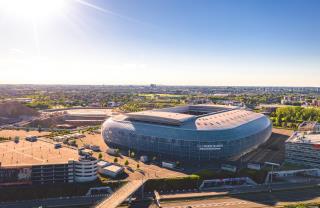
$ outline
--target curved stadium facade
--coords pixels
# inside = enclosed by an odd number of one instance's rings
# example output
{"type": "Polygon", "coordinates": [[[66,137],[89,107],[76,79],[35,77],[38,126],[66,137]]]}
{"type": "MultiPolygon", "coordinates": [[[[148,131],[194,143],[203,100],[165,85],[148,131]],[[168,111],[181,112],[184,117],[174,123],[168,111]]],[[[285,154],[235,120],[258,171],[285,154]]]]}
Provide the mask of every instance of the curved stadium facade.
{"type": "Polygon", "coordinates": [[[235,107],[215,105],[190,105],[184,106],[124,114],[112,117],[105,121],[102,127],[102,134],[104,139],[108,146],[113,148],[128,149],[136,151],[140,154],[147,154],[162,157],[166,157],[185,160],[201,160],[224,159],[240,156],[252,150],[266,141],[270,137],[272,130],[272,125],[269,119],[263,115],[235,107]]]}

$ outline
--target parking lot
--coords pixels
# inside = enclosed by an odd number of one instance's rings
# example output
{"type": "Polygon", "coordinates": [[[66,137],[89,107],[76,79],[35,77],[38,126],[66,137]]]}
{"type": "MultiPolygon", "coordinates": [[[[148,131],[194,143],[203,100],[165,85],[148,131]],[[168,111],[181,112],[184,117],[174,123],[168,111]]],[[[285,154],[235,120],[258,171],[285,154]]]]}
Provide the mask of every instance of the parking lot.
{"type": "Polygon", "coordinates": [[[55,149],[53,144],[45,142],[39,140],[35,142],[31,142],[21,139],[18,144],[13,141],[4,142],[0,143],[0,158],[1,166],[31,165],[49,163],[64,163],[71,159],[78,160],[78,154],[77,150],[72,149],[64,147],[57,149],[55,149]]]}
{"type": "Polygon", "coordinates": [[[9,137],[13,138],[17,136],[21,138],[24,138],[28,136],[42,136],[47,135],[50,133],[48,132],[43,132],[33,131],[17,130],[0,130],[0,137],[4,137],[8,138],[9,137]]]}

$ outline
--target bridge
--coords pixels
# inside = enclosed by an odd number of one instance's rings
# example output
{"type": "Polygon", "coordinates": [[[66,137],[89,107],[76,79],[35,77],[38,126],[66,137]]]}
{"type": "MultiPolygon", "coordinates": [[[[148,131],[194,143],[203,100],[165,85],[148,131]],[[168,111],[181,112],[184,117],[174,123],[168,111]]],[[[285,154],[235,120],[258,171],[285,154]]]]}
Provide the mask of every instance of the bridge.
{"type": "Polygon", "coordinates": [[[98,208],[115,208],[128,198],[134,193],[141,187],[144,185],[147,180],[146,179],[142,179],[140,180],[134,180],[130,181],[124,185],[120,188],[114,193],[109,197],[101,202],[94,207],[98,208]]]}

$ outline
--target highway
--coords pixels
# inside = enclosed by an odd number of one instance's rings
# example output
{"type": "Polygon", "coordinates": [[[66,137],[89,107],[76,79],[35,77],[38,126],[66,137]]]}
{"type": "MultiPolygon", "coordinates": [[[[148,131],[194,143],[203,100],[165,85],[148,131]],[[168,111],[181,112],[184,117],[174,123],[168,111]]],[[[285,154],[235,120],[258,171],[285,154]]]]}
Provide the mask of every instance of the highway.
{"type": "MultiPolygon", "coordinates": [[[[292,190],[288,191],[280,191],[268,193],[258,193],[242,194],[227,196],[219,196],[211,197],[203,199],[187,199],[179,200],[165,201],[161,202],[162,208],[187,208],[191,205],[191,208],[198,208],[202,207],[209,208],[261,208],[282,206],[290,204],[294,204],[302,202],[320,202],[320,187],[316,187],[312,188],[309,188],[292,190]]],[[[156,208],[156,205],[153,203],[143,202],[131,205],[131,208],[156,208]]],[[[127,206],[121,206],[123,208],[127,206]]]]}
{"type": "Polygon", "coordinates": [[[269,193],[258,193],[244,194],[229,196],[211,198],[207,199],[197,200],[185,200],[170,202],[165,202],[161,203],[163,208],[185,208],[189,206],[193,208],[200,207],[205,207],[209,208],[213,207],[217,208],[222,207],[235,207],[239,208],[244,207],[248,208],[269,207],[279,206],[289,204],[301,202],[320,202],[320,188],[309,188],[307,189],[302,189],[286,191],[281,191],[269,193]]]}
{"type": "Polygon", "coordinates": [[[68,207],[77,206],[75,207],[82,206],[88,206],[88,207],[109,196],[105,195],[97,195],[95,196],[78,196],[70,197],[52,198],[36,200],[30,200],[14,202],[0,202],[0,207],[3,208],[26,208],[39,207],[41,206],[50,208],[51,207],[68,207]]]}

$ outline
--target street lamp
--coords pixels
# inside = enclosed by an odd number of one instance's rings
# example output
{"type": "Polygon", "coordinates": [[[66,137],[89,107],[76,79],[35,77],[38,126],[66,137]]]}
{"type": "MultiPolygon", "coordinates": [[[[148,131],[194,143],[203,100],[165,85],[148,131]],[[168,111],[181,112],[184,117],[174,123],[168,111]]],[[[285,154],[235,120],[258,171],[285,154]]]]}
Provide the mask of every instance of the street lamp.
{"type": "Polygon", "coordinates": [[[271,187],[273,180],[273,174],[274,166],[279,167],[280,167],[280,164],[276,163],[269,162],[265,162],[265,165],[267,165],[271,166],[271,174],[270,178],[269,187],[270,193],[272,191],[271,187]]]}

